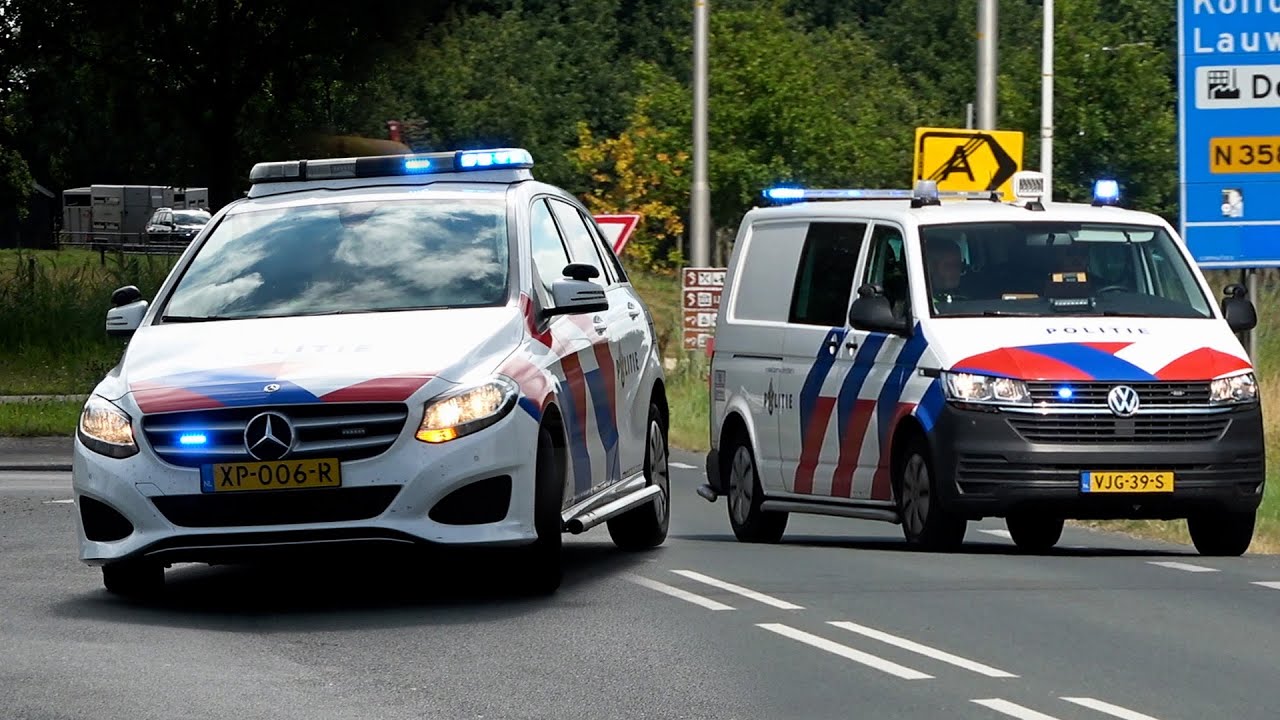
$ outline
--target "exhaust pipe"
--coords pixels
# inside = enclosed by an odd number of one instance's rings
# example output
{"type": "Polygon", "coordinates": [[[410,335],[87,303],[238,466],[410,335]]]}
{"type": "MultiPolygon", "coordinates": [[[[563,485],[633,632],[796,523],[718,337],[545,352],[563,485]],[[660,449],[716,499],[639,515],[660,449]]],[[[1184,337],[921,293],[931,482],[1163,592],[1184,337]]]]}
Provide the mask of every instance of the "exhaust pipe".
{"type": "Polygon", "coordinates": [[[719,495],[717,491],[708,484],[703,484],[698,487],[696,491],[699,496],[710,502],[715,502],[719,495]]]}

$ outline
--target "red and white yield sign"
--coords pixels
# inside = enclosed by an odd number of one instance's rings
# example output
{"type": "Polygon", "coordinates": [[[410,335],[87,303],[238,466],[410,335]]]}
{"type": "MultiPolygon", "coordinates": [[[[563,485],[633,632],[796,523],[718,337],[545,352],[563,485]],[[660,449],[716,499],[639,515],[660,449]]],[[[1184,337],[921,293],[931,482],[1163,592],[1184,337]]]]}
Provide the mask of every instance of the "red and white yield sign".
{"type": "Polygon", "coordinates": [[[626,244],[641,218],[640,214],[603,214],[593,216],[613,248],[615,253],[620,256],[626,244]]]}

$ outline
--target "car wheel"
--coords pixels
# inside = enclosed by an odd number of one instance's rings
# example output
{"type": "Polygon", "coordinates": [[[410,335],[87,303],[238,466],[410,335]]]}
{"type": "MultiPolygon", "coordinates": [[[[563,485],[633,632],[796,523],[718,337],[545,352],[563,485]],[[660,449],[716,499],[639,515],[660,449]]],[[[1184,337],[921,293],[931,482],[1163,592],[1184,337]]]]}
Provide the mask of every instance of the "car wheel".
{"type": "Polygon", "coordinates": [[[656,547],[664,542],[668,533],[670,505],[670,480],[667,435],[658,406],[651,403],[648,416],[644,471],[650,485],[657,485],[661,489],[652,501],[609,520],[607,524],[610,535],[616,545],[625,550],[641,550],[656,547]]]}
{"type": "Polygon", "coordinates": [[[754,543],[776,543],[782,538],[789,516],[784,512],[768,512],[761,510],[764,497],[749,440],[744,436],[735,439],[729,450],[730,461],[727,468],[728,510],[731,526],[738,541],[754,543]]]}
{"type": "Polygon", "coordinates": [[[907,449],[895,471],[894,487],[905,538],[909,544],[924,549],[938,551],[950,551],[961,545],[967,528],[967,520],[950,512],[944,507],[937,489],[937,482],[925,443],[916,438],[907,449]]]}
{"type": "Polygon", "coordinates": [[[1015,545],[1021,550],[1032,553],[1042,553],[1048,551],[1057,544],[1061,537],[1065,522],[1063,518],[1056,518],[1039,515],[1011,515],[1006,520],[1006,526],[1015,545]]]}
{"type": "Polygon", "coordinates": [[[105,565],[102,568],[104,586],[109,593],[124,597],[143,599],[156,595],[163,589],[165,580],[163,566],[159,563],[138,560],[140,561],[126,561],[105,565]]]}
{"type": "Polygon", "coordinates": [[[535,473],[536,477],[534,523],[537,537],[533,543],[519,550],[515,575],[524,591],[537,595],[553,594],[562,582],[562,541],[563,526],[561,514],[564,469],[559,466],[551,433],[545,426],[539,431],[535,473]]]}
{"type": "Polygon", "coordinates": [[[1253,539],[1256,517],[1256,511],[1237,512],[1219,511],[1198,514],[1188,518],[1187,522],[1188,530],[1194,545],[1200,554],[1208,556],[1240,556],[1247,551],[1253,539]]]}

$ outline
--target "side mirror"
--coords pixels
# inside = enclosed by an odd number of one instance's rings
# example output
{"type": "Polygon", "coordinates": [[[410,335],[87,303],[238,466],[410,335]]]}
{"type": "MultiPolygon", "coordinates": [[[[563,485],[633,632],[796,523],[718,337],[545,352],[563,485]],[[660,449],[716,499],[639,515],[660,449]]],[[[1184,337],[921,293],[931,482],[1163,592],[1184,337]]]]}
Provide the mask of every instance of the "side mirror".
{"type": "Polygon", "coordinates": [[[1247,290],[1241,284],[1233,284],[1225,287],[1225,296],[1221,304],[1221,309],[1230,329],[1235,333],[1242,333],[1252,330],[1257,324],[1257,316],[1255,307],[1248,298],[1247,290]]]}
{"type": "Polygon", "coordinates": [[[884,296],[879,288],[869,285],[863,285],[858,292],[859,297],[852,304],[849,311],[849,322],[854,329],[876,332],[883,332],[904,335],[909,334],[910,326],[906,319],[896,317],[893,313],[891,304],[888,298],[884,296]]]}
{"type": "MultiPolygon", "coordinates": [[[[586,280],[566,279],[553,282],[552,289],[554,307],[545,310],[544,315],[549,316],[569,314],[582,314],[606,311],[609,306],[605,291],[600,285],[586,280]]],[[[591,266],[587,266],[594,272],[599,272],[591,266]]]]}
{"type": "Polygon", "coordinates": [[[569,263],[562,271],[564,277],[582,281],[587,281],[592,280],[600,276],[599,269],[589,264],[583,263],[569,263]]]}
{"type": "Polygon", "coordinates": [[[112,337],[129,337],[139,328],[148,308],[148,303],[144,300],[138,300],[131,303],[111,308],[107,313],[106,320],[106,333],[112,337]]]}
{"type": "Polygon", "coordinates": [[[131,285],[122,287],[114,291],[111,297],[111,303],[113,307],[120,307],[134,303],[142,299],[141,291],[135,286],[131,285]]]}

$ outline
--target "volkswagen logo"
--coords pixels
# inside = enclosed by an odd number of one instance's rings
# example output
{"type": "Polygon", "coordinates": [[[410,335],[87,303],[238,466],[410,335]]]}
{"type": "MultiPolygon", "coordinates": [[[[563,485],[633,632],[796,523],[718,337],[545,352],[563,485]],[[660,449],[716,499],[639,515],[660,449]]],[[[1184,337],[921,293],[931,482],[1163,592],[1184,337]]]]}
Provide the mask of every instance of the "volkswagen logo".
{"type": "Polygon", "coordinates": [[[1107,405],[1114,415],[1121,417],[1129,417],[1134,415],[1140,407],[1140,398],[1136,390],[1126,385],[1120,385],[1112,388],[1107,394],[1107,405]]]}
{"type": "Polygon", "coordinates": [[[250,456],[258,460],[268,461],[279,460],[286,456],[292,447],[294,439],[293,430],[288,420],[283,415],[273,412],[264,412],[251,419],[244,430],[245,446],[250,456]]]}

